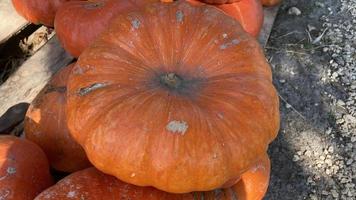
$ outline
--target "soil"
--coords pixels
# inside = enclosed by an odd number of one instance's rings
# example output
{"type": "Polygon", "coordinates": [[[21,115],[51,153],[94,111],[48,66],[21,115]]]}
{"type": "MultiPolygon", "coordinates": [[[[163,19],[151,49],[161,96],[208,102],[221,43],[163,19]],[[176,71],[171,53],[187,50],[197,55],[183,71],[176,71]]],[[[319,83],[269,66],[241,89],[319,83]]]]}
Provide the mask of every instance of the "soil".
{"type": "Polygon", "coordinates": [[[278,137],[270,146],[269,152],[272,162],[272,168],[271,181],[268,193],[265,199],[271,200],[328,199],[356,199],[356,111],[356,50],[356,0],[285,0],[281,6],[273,28],[272,33],[266,48],[266,55],[272,66],[274,77],[274,83],[280,93],[281,127],[278,137]]]}

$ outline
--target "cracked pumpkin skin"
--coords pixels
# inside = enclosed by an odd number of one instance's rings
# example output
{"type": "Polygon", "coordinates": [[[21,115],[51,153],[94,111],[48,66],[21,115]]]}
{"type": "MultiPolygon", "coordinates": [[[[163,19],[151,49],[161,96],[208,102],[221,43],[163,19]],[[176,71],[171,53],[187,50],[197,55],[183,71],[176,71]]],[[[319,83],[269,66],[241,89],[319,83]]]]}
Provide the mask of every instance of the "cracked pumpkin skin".
{"type": "Polygon", "coordinates": [[[112,176],[105,174],[94,168],[89,168],[72,174],[58,182],[57,184],[47,189],[35,198],[35,200],[59,200],[57,199],[66,200],[80,200],[84,199],[91,200],[101,199],[110,200],[124,199],[139,200],[194,200],[198,199],[205,200],[261,200],[263,197],[267,189],[269,181],[270,165],[269,159],[266,153],[253,167],[243,174],[239,182],[235,185],[229,188],[221,189],[205,192],[196,192],[181,194],[175,194],[163,192],[152,187],[141,187],[126,183],[119,180],[112,176]]]}
{"type": "Polygon", "coordinates": [[[276,137],[279,127],[279,104],[276,91],[272,84],[271,70],[257,41],[246,33],[236,21],[211,6],[195,7],[185,2],[176,2],[167,4],[152,4],[140,12],[135,12],[115,18],[106,32],[80,56],[68,80],[67,103],[67,114],[68,126],[74,138],[85,150],[90,161],[96,168],[125,182],[140,186],[152,186],[164,191],[175,193],[185,193],[193,191],[206,191],[235,184],[241,175],[253,165],[266,151],[269,143],[276,137]]]}

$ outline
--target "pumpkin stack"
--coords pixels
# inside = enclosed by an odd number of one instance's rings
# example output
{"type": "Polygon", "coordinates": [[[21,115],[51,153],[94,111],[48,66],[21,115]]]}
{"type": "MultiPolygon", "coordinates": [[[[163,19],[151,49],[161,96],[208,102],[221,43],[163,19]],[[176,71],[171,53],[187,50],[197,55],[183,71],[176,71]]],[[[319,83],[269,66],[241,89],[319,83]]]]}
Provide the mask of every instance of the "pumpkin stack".
{"type": "Polygon", "coordinates": [[[272,83],[272,72],[256,39],[262,22],[261,3],[256,0],[206,0],[204,4],[191,0],[162,3],[153,1],[132,0],[120,4],[112,0],[73,1],[63,4],[58,10],[53,23],[63,46],[72,54],[79,57],[76,63],[61,70],[35,100],[28,111],[25,126],[26,137],[35,142],[44,149],[52,167],[60,171],[74,172],[37,196],[35,200],[50,199],[75,199],[192,200],[196,199],[227,200],[231,199],[254,200],[262,199],[268,187],[270,170],[270,161],[267,154],[267,148],[277,135],[279,127],[279,103],[277,93],[272,83]],[[238,21],[227,11],[234,9],[242,13],[243,4],[253,11],[239,16],[238,21]],[[247,16],[256,16],[254,20],[247,16]],[[68,23],[69,18],[73,24],[68,23]]]}

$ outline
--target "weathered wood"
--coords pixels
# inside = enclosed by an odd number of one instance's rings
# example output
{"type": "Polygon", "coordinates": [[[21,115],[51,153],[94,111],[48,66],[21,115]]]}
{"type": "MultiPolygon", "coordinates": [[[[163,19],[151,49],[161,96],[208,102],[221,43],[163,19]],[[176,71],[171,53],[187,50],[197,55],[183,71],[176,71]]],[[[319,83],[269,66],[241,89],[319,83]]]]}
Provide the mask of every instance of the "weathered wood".
{"type": "Polygon", "coordinates": [[[19,16],[15,10],[12,5],[11,0],[0,0],[0,44],[3,43],[13,35],[15,34],[21,30],[29,24],[30,23],[20,16],[19,16]]]}
{"type": "Polygon", "coordinates": [[[21,65],[17,71],[4,83],[0,87],[0,116],[10,107],[21,102],[31,102],[48,81],[52,75],[54,73],[59,69],[67,65],[73,58],[68,54],[64,50],[60,45],[58,39],[54,37],[48,41],[46,45],[39,50],[36,54],[31,57],[21,65]]]}
{"type": "Polygon", "coordinates": [[[279,6],[274,6],[276,7],[265,7],[264,10],[264,23],[260,34],[259,41],[262,46],[265,47],[268,41],[270,34],[271,33],[275,18],[276,18],[279,8],[279,6]]]}

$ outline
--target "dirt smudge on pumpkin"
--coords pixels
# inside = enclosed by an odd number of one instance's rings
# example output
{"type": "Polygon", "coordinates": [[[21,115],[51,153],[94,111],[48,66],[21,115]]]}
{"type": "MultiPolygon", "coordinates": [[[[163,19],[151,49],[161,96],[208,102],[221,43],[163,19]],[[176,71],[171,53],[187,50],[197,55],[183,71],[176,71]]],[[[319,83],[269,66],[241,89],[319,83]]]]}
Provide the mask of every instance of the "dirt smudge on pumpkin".
{"type": "Polygon", "coordinates": [[[173,120],[175,121],[171,121],[167,124],[166,129],[171,132],[174,133],[175,133],[179,134],[184,135],[188,129],[189,126],[188,125],[185,121],[179,121],[173,120]]]}
{"type": "Polygon", "coordinates": [[[220,49],[223,50],[228,48],[234,46],[238,45],[240,42],[238,39],[234,39],[230,42],[228,42],[224,44],[220,45],[220,49]]]}
{"type": "Polygon", "coordinates": [[[176,19],[178,23],[179,21],[179,23],[183,21],[184,19],[184,13],[180,10],[179,9],[176,13],[176,19]]]}
{"type": "Polygon", "coordinates": [[[52,85],[48,85],[48,87],[46,87],[45,92],[45,94],[51,93],[52,92],[65,93],[67,89],[65,86],[61,86],[57,87],[52,85]]]}
{"type": "Polygon", "coordinates": [[[134,29],[138,29],[140,26],[141,22],[137,19],[133,19],[131,22],[132,26],[134,29]]]}
{"type": "Polygon", "coordinates": [[[7,169],[7,173],[11,175],[11,174],[15,174],[16,172],[16,168],[12,167],[8,167],[7,169]]]}
{"type": "Polygon", "coordinates": [[[78,94],[80,96],[84,96],[91,92],[92,92],[99,89],[103,88],[109,84],[106,83],[95,83],[91,85],[86,87],[82,88],[79,89],[78,94]]]}
{"type": "Polygon", "coordinates": [[[90,10],[101,8],[106,4],[103,2],[91,2],[93,3],[86,4],[85,3],[84,8],[90,10]]]}

